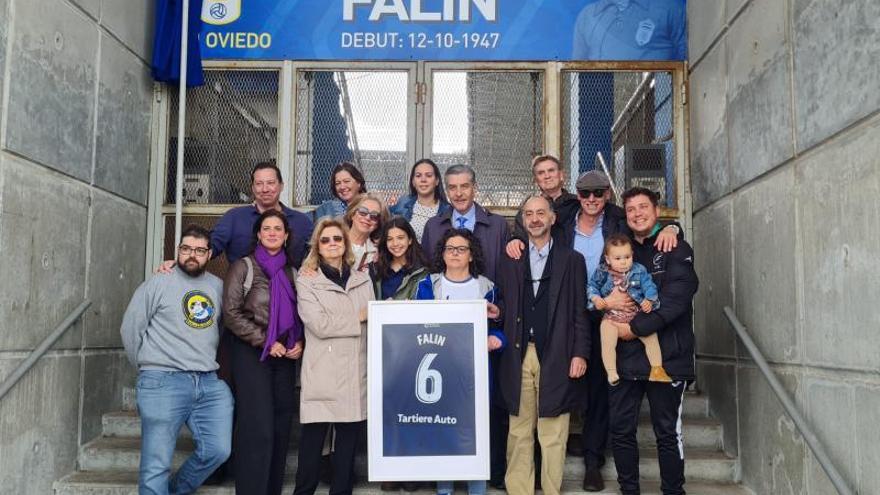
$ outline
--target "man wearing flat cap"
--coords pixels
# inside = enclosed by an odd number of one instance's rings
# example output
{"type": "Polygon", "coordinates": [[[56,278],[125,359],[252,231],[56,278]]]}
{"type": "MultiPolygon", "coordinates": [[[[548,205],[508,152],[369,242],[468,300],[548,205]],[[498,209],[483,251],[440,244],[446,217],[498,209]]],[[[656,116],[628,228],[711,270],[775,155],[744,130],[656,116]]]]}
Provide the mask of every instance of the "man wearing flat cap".
{"type": "MultiPolygon", "coordinates": [[[[585,258],[588,278],[596,271],[602,257],[605,239],[612,234],[621,233],[631,237],[624,210],[611,202],[610,182],[607,176],[599,170],[593,170],[581,174],[576,181],[575,187],[580,207],[566,218],[558,212],[552,235],[555,242],[578,251],[585,258]]],[[[580,445],[569,445],[571,454],[583,453],[586,470],[583,487],[587,491],[600,491],[605,488],[599,469],[604,465],[609,423],[607,378],[601,355],[601,346],[592,346],[586,376],[588,392],[587,409],[582,416],[583,426],[580,445]]],[[[676,225],[669,225],[659,234],[655,245],[662,251],[667,252],[675,247],[681,229],[676,225]]],[[[600,342],[599,331],[602,311],[589,311],[591,342],[600,342]]],[[[625,299],[611,296],[609,301],[611,309],[625,309],[625,299]]],[[[519,253],[512,252],[513,244],[521,241],[514,239],[508,244],[507,253],[517,260],[519,253]]]]}

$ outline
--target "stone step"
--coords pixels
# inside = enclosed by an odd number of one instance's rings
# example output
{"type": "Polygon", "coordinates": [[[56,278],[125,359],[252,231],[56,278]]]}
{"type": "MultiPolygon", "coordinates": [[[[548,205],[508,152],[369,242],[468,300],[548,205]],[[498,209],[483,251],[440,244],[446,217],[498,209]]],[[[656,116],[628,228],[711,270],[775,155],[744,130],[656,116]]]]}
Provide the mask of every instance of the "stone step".
{"type": "MultiPolygon", "coordinates": [[[[699,418],[708,417],[709,411],[707,395],[691,390],[685,392],[684,399],[682,406],[682,418],[699,418]]],[[[123,411],[137,411],[136,398],[136,390],[132,387],[125,387],[123,390],[123,411]]],[[[647,399],[643,399],[641,406],[641,414],[646,417],[649,413],[649,409],[647,399]]]]}
{"type": "MultiPolygon", "coordinates": [[[[76,472],[54,483],[55,495],[137,495],[137,472],[76,472]]],[[[750,491],[738,485],[719,483],[712,484],[697,482],[688,482],[685,487],[689,493],[700,495],[755,495],[750,491]]],[[[355,488],[354,495],[402,495],[411,493],[415,495],[434,495],[434,490],[428,486],[415,492],[382,492],[378,483],[360,483],[355,488]]],[[[235,490],[231,483],[219,486],[205,486],[196,492],[200,495],[234,495],[235,490]]],[[[641,486],[643,495],[661,495],[658,481],[644,481],[641,486]]],[[[587,493],[582,491],[578,481],[566,481],[563,485],[562,494],[576,494],[587,493]]],[[[603,492],[592,492],[601,495],[619,494],[615,482],[611,481],[603,492]]],[[[288,478],[281,493],[292,493],[294,486],[292,478],[288,478]]],[[[506,492],[489,488],[488,493],[494,495],[502,495],[506,492]]],[[[326,494],[328,490],[327,485],[320,485],[317,493],[326,494]]],[[[465,493],[464,486],[457,486],[457,493],[465,493]]]]}
{"type": "MultiPolygon", "coordinates": [[[[683,421],[683,436],[685,446],[695,448],[721,448],[722,436],[721,424],[716,420],[708,418],[690,418],[683,421]]],[[[103,434],[107,437],[139,437],[141,432],[138,414],[129,410],[105,414],[102,419],[103,423],[103,434]]],[[[640,445],[654,445],[654,437],[650,421],[647,417],[643,417],[640,422],[637,435],[640,445]]],[[[293,426],[291,438],[291,444],[296,445],[299,432],[298,424],[293,426]]],[[[189,430],[184,426],[181,431],[181,438],[192,438],[189,430]]],[[[579,441],[578,433],[573,433],[569,441],[579,441]]]]}
{"type": "MultiPolygon", "coordinates": [[[[82,471],[137,471],[140,458],[140,439],[129,437],[103,437],[88,443],[81,448],[79,458],[79,466],[82,471]]],[[[688,479],[697,481],[733,483],[736,475],[736,460],[729,458],[717,449],[685,448],[688,479]]],[[[645,480],[659,480],[659,468],[655,449],[645,449],[640,451],[640,470],[645,480]]],[[[581,458],[569,456],[566,460],[564,471],[564,480],[582,480],[584,473],[584,466],[581,458]]],[[[175,467],[180,465],[193,447],[192,439],[181,438],[178,442],[173,461],[175,467]]],[[[297,464],[296,450],[291,449],[287,459],[287,473],[295,473],[297,464]]],[[[603,475],[607,480],[616,478],[613,460],[611,457],[603,469],[603,475]]],[[[359,455],[356,462],[356,473],[367,473],[367,460],[365,455],[359,455]]]]}
{"type": "MultiPolygon", "coordinates": [[[[689,418],[704,418],[709,417],[708,395],[693,391],[685,391],[684,398],[682,405],[682,417],[686,419],[689,418]]],[[[647,417],[649,413],[649,407],[647,398],[644,398],[641,404],[641,411],[642,415],[647,417]]]]}

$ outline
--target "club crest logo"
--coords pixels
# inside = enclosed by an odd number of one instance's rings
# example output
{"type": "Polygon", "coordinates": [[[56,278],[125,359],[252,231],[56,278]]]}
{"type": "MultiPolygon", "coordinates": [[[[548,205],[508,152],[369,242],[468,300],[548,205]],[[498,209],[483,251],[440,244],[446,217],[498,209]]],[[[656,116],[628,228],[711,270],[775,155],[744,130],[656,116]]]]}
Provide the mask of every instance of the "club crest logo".
{"type": "Polygon", "coordinates": [[[241,13],[241,0],[205,0],[203,4],[201,19],[204,23],[215,25],[223,25],[231,23],[239,18],[241,13]]]}
{"type": "Polygon", "coordinates": [[[209,327],[214,323],[214,319],[216,312],[216,307],[210,297],[202,291],[195,290],[186,293],[182,301],[182,307],[186,324],[192,328],[201,329],[209,327]]]}
{"type": "Polygon", "coordinates": [[[640,46],[644,46],[649,43],[652,37],[655,30],[655,23],[650,19],[645,19],[639,22],[635,35],[635,39],[636,43],[640,46]]]}

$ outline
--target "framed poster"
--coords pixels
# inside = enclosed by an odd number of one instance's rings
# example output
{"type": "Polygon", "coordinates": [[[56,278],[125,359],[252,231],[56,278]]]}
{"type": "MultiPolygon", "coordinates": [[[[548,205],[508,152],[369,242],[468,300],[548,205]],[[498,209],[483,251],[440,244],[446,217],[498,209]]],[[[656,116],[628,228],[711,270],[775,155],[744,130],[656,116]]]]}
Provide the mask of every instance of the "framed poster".
{"type": "Polygon", "coordinates": [[[368,467],[370,481],[387,481],[480,480],[489,478],[489,403],[486,301],[482,300],[467,301],[375,301],[370,303],[368,323],[368,467]]]}

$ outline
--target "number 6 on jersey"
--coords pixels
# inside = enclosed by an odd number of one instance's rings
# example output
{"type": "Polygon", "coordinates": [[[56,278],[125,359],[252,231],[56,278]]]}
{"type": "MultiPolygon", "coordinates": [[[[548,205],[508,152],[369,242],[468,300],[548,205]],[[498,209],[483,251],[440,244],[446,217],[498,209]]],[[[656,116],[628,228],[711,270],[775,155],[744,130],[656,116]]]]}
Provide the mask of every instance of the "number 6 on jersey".
{"type": "Polygon", "coordinates": [[[438,370],[430,369],[430,366],[437,355],[436,353],[429,353],[424,355],[420,363],[416,374],[415,393],[417,399],[424,404],[432,404],[437,402],[441,399],[442,393],[442,376],[438,370]],[[430,383],[430,393],[429,390],[429,381],[430,383]]]}

